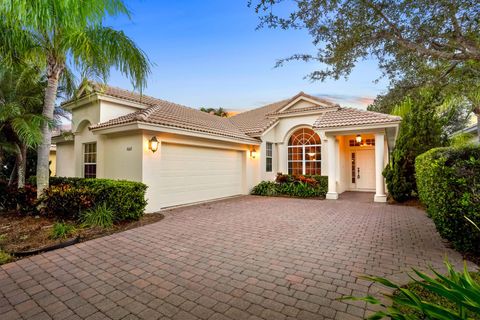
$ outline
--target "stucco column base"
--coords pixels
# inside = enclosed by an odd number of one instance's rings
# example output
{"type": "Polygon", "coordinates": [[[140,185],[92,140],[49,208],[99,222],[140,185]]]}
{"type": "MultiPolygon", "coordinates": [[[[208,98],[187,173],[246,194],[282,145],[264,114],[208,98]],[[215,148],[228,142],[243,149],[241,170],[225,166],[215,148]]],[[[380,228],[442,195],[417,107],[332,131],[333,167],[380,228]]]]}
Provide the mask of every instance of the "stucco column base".
{"type": "Polygon", "coordinates": [[[374,198],[374,202],[387,202],[387,196],[385,195],[379,195],[375,194],[374,198]]]}
{"type": "Polygon", "coordinates": [[[331,200],[337,200],[338,198],[338,193],[336,192],[328,192],[326,195],[326,199],[331,200]]]}

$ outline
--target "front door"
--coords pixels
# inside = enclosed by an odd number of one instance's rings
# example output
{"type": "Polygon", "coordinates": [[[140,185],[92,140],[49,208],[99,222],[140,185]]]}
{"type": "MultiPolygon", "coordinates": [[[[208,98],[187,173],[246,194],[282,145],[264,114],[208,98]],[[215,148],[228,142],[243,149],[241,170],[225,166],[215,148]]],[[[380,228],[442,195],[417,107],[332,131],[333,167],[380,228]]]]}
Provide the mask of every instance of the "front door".
{"type": "Polygon", "coordinates": [[[362,190],[371,191],[375,190],[375,158],[374,149],[368,150],[358,150],[352,151],[352,164],[354,164],[352,167],[352,176],[354,173],[355,177],[351,180],[354,182],[354,188],[358,190],[362,190]]]}

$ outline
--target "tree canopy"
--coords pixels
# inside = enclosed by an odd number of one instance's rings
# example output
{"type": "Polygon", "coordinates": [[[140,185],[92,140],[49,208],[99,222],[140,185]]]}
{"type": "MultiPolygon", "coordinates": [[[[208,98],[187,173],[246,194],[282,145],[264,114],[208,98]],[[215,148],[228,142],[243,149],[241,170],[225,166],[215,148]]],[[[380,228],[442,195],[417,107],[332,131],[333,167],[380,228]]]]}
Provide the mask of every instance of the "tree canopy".
{"type": "MultiPolygon", "coordinates": [[[[105,79],[109,77],[111,67],[115,68],[132,81],[135,88],[144,88],[150,69],[150,63],[144,52],[123,32],[105,25],[104,21],[107,16],[130,16],[130,12],[122,0],[90,0],[86,1],[70,0],[47,0],[43,1],[17,0],[0,2],[0,56],[4,63],[14,64],[21,60],[37,64],[46,76],[46,87],[42,113],[46,120],[52,120],[59,83],[63,82],[65,88],[73,88],[72,71],[87,69],[105,79]]],[[[39,197],[49,184],[48,158],[51,141],[51,131],[46,121],[41,125],[43,141],[38,145],[37,178],[37,187],[39,197]]]]}
{"type": "Polygon", "coordinates": [[[480,62],[480,38],[479,34],[480,24],[480,2],[473,0],[419,0],[415,1],[405,0],[388,1],[382,0],[362,0],[358,1],[342,0],[297,0],[293,6],[293,10],[283,10],[284,0],[260,0],[251,3],[261,15],[260,26],[275,28],[304,28],[308,30],[318,51],[316,54],[300,53],[279,61],[279,64],[292,59],[311,60],[327,65],[324,69],[315,71],[309,76],[313,79],[323,80],[328,77],[338,78],[342,76],[348,76],[359,60],[376,57],[382,69],[391,79],[402,78],[402,68],[397,65],[418,58],[428,62],[442,61],[458,63],[480,62]]]}

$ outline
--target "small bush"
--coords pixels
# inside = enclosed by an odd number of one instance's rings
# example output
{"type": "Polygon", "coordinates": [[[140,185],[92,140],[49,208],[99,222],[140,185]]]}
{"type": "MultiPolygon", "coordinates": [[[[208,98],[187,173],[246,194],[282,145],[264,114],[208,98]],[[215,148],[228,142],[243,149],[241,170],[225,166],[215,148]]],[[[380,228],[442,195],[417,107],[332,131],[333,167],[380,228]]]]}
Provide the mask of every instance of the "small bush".
{"type": "MultiPolygon", "coordinates": [[[[145,208],[147,204],[145,197],[147,187],[144,183],[129,181],[105,179],[88,179],[80,178],[50,177],[50,188],[46,190],[45,196],[42,200],[46,214],[58,217],[64,219],[76,219],[80,216],[82,211],[88,210],[98,204],[105,203],[114,213],[116,221],[131,220],[138,220],[144,213],[145,208]]],[[[35,177],[29,179],[29,183],[36,183],[35,177]]]]}
{"type": "Polygon", "coordinates": [[[82,215],[81,219],[84,224],[88,226],[107,228],[111,227],[113,224],[114,216],[114,212],[110,209],[109,209],[105,203],[104,203],[92,209],[88,210],[82,215]]]}
{"type": "Polygon", "coordinates": [[[0,210],[17,210],[24,214],[36,214],[37,212],[36,206],[38,204],[36,196],[36,188],[30,184],[26,184],[23,188],[18,189],[16,185],[7,186],[9,184],[5,181],[0,181],[0,210]]]}
{"type": "Polygon", "coordinates": [[[416,176],[420,201],[426,206],[427,212],[434,222],[440,234],[445,238],[452,242],[456,249],[480,254],[480,233],[476,232],[474,225],[466,220],[465,216],[476,225],[480,225],[480,146],[468,146],[459,148],[440,148],[432,149],[416,158],[416,176]]]}
{"type": "Polygon", "coordinates": [[[41,200],[42,204],[41,212],[48,217],[53,217],[59,219],[65,219],[74,220],[78,219],[83,211],[93,207],[94,203],[94,198],[92,192],[86,188],[78,187],[74,187],[68,184],[61,184],[52,186],[45,190],[44,194],[41,200]]]}
{"type": "Polygon", "coordinates": [[[298,175],[296,176],[278,173],[275,182],[269,181],[262,181],[252,189],[251,194],[256,195],[269,196],[284,195],[296,197],[323,197],[326,195],[328,188],[328,178],[319,175],[309,176],[298,175]]]}
{"type": "Polygon", "coordinates": [[[275,182],[269,181],[262,181],[252,189],[251,194],[253,195],[270,196],[274,196],[278,194],[277,189],[277,185],[275,182]]]}
{"type": "Polygon", "coordinates": [[[343,297],[342,300],[361,300],[371,304],[380,306],[381,310],[370,316],[369,319],[381,319],[385,318],[402,320],[407,319],[443,319],[447,320],[454,319],[480,319],[480,286],[478,275],[470,275],[465,264],[463,272],[456,272],[452,266],[447,260],[446,264],[448,272],[448,276],[443,275],[433,269],[430,270],[435,274],[436,278],[431,277],[425,273],[413,269],[416,279],[406,287],[402,287],[384,278],[378,277],[364,277],[366,280],[375,282],[397,291],[392,295],[384,295],[391,301],[391,305],[384,304],[378,299],[372,296],[360,298],[356,297],[343,297]]]}
{"type": "Polygon", "coordinates": [[[56,222],[58,223],[55,223],[51,232],[51,238],[56,239],[64,239],[71,235],[75,231],[75,227],[73,225],[61,222],[56,222]]]}
{"type": "Polygon", "coordinates": [[[8,253],[0,249],[0,265],[3,264],[10,262],[12,260],[12,256],[8,253]]]}

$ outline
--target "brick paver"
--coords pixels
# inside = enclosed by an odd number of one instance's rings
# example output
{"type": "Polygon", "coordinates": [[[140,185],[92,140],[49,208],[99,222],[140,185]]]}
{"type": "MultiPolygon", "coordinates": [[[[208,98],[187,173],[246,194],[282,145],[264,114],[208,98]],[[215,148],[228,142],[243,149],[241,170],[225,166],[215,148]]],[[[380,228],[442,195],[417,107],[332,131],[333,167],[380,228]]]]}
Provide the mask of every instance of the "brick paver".
{"type": "Polygon", "coordinates": [[[359,319],[369,312],[363,302],[337,301],[344,295],[363,295],[379,290],[357,276],[364,274],[387,276],[395,280],[406,281],[404,272],[411,267],[425,268],[429,264],[442,269],[445,255],[456,264],[461,264],[461,255],[446,248],[431,222],[421,210],[411,207],[371,203],[371,195],[351,194],[338,201],[326,201],[248,196],[167,211],[165,219],[157,223],[47,253],[5,265],[0,268],[0,319],[6,319],[236,319],[359,319]]]}

